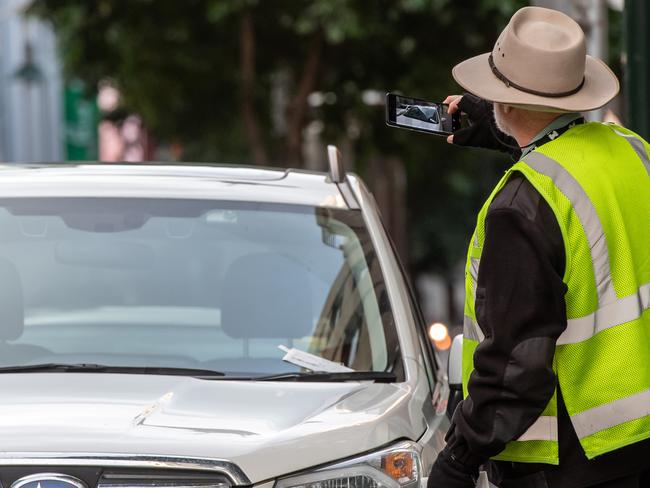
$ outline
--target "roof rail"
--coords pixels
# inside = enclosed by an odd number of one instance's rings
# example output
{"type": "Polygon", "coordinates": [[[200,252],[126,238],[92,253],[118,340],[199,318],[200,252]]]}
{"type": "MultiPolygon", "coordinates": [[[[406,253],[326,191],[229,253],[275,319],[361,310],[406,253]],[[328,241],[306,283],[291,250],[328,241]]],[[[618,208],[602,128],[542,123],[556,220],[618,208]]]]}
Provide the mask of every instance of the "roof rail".
{"type": "Polygon", "coordinates": [[[342,161],[342,155],[339,149],[334,145],[328,145],[327,148],[329,167],[329,174],[331,179],[333,183],[342,183],[346,181],[345,169],[344,169],[342,161]]]}

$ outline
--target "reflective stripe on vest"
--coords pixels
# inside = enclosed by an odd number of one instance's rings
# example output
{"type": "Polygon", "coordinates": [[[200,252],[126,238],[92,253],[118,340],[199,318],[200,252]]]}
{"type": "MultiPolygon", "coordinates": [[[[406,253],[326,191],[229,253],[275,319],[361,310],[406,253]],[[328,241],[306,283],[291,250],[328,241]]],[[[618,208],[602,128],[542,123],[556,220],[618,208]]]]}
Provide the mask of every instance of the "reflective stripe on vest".
{"type": "Polygon", "coordinates": [[[542,415],[527,429],[525,433],[520,436],[516,441],[524,441],[537,440],[554,441],[558,441],[558,422],[556,417],[542,415]]]}
{"type": "Polygon", "coordinates": [[[467,315],[464,316],[463,330],[463,334],[464,338],[465,338],[479,342],[483,341],[485,337],[477,322],[467,315]]]}
{"type": "Polygon", "coordinates": [[[623,423],[650,415],[650,389],[585,411],[572,416],[571,419],[578,438],[582,439],[605,429],[619,425],[623,423]]]}
{"type": "Polygon", "coordinates": [[[550,177],[557,187],[570,201],[576,214],[579,218],[590,246],[598,297],[599,306],[616,300],[616,294],[612,282],[607,244],[602,226],[596,210],[582,187],[564,167],[550,157],[538,152],[533,152],[522,159],[525,163],[539,173],[550,177]]]}
{"type": "Polygon", "coordinates": [[[650,308],[650,282],[641,286],[636,294],[625,297],[617,300],[600,308],[595,312],[589,315],[582,317],[568,320],[566,329],[558,339],[557,344],[559,345],[576,343],[584,341],[592,337],[596,334],[609,328],[640,318],[644,311],[650,308]]]}
{"type": "Polygon", "coordinates": [[[650,177],[650,160],[644,143],[633,135],[626,134],[618,130],[614,129],[614,132],[618,135],[626,138],[643,163],[650,177]]]}

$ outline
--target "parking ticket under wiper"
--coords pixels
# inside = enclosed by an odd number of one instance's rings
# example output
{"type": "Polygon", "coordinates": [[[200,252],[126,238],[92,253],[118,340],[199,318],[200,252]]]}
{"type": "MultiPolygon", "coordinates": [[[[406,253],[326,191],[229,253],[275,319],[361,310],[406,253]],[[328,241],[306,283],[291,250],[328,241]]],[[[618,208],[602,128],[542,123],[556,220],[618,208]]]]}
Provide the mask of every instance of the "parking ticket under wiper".
{"type": "Polygon", "coordinates": [[[293,364],[302,368],[305,368],[315,372],[337,373],[350,372],[354,372],[355,370],[346,366],[327,359],[317,355],[294,348],[289,348],[281,344],[278,348],[287,354],[282,359],[286,362],[293,364]]]}
{"type": "Polygon", "coordinates": [[[145,366],[117,366],[89,363],[78,363],[74,364],[58,363],[41,363],[43,364],[23,365],[0,367],[0,374],[5,373],[26,373],[49,372],[76,372],[99,373],[138,374],[167,375],[189,376],[196,377],[220,377],[225,375],[224,373],[217,371],[201,369],[188,368],[145,366]]]}

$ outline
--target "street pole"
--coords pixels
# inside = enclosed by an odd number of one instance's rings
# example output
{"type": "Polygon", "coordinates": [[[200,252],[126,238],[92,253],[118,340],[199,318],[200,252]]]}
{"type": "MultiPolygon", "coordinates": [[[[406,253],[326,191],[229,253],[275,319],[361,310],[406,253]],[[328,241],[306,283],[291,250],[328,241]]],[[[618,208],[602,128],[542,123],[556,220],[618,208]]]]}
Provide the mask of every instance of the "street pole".
{"type": "MultiPolygon", "coordinates": [[[[604,0],[589,0],[581,2],[584,10],[585,17],[584,21],[586,25],[587,35],[587,53],[606,62],[608,61],[608,14],[607,7],[604,0]]],[[[597,110],[589,112],[585,114],[589,120],[598,121],[603,121],[606,111],[602,108],[597,110]]]]}
{"type": "Polygon", "coordinates": [[[624,11],[625,33],[626,67],[624,76],[627,113],[627,126],[646,139],[650,138],[650,63],[647,58],[650,54],[650,36],[647,31],[650,14],[650,7],[646,0],[626,0],[624,11]]]}
{"type": "MultiPolygon", "coordinates": [[[[605,0],[533,0],[532,3],[538,6],[559,10],[570,16],[579,23],[585,33],[587,54],[607,62],[608,58],[608,14],[607,5],[605,0]]],[[[605,114],[605,110],[601,108],[584,114],[588,120],[597,121],[602,121],[605,114]]]]}

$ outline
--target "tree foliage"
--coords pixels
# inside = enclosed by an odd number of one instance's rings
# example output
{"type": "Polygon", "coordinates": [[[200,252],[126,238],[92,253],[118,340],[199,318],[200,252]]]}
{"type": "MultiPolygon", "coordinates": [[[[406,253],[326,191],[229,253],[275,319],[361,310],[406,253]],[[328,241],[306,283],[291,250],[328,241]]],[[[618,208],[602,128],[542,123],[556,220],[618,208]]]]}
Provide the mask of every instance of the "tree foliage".
{"type": "Polygon", "coordinates": [[[156,139],[182,143],[185,159],[301,165],[300,147],[305,127],[314,120],[322,121],[324,141],[348,140],[356,170],[362,173],[373,158],[390,157],[405,164],[408,190],[410,259],[412,266],[448,273],[463,256],[478,206],[508,162],[500,155],[452,147],[439,138],[385,127],[383,108],[365,104],[363,95],[367,90],[394,91],[437,101],[459,90],[450,76],[451,67],[462,59],[489,50],[511,13],[526,2],[517,0],[175,0],[34,0],[31,11],[53,22],[59,34],[67,72],[88,82],[91,86],[108,77],[119,86],[126,109],[140,113],[156,139]],[[312,92],[325,93],[325,103],[315,108],[307,102],[312,92]],[[284,103],[277,86],[286,88],[284,103]]]}

